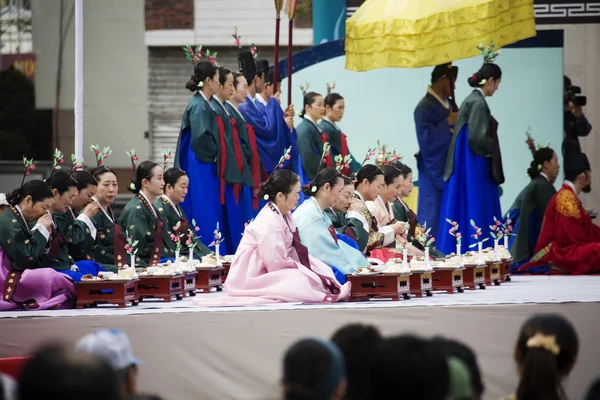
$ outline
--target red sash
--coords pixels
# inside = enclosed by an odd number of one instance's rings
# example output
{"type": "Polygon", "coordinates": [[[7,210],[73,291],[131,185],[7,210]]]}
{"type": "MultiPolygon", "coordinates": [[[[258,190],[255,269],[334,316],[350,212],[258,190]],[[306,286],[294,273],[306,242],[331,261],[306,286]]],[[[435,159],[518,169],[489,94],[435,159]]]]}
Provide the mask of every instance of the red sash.
{"type": "Polygon", "coordinates": [[[328,229],[330,233],[334,239],[335,243],[338,244],[338,240],[337,233],[334,228],[333,225],[330,225],[328,229]]]}
{"type": "MultiPolygon", "coordinates": [[[[234,118],[230,118],[232,126],[232,133],[234,145],[234,150],[236,162],[241,175],[243,172],[243,156],[239,136],[237,128],[237,123],[234,118]]],[[[243,184],[234,184],[234,195],[236,204],[238,203],[239,195],[243,184]]]]}
{"type": "Polygon", "coordinates": [[[114,265],[117,265],[118,267],[122,267],[129,262],[125,248],[126,241],[125,237],[125,233],[122,227],[115,223],[113,226],[113,241],[114,253],[113,257],[114,265]]]}
{"type": "Polygon", "coordinates": [[[149,266],[155,266],[159,264],[161,258],[163,245],[163,232],[165,225],[163,221],[158,217],[156,227],[154,234],[154,242],[153,247],[149,261],[149,266]]]}
{"type": "Polygon", "coordinates": [[[254,190],[252,204],[253,209],[258,210],[259,200],[255,193],[259,188],[261,180],[261,167],[257,147],[254,129],[250,124],[246,124],[251,149],[252,153],[252,180],[254,184],[254,190]]]}
{"type": "MultiPolygon", "coordinates": [[[[347,137],[344,133],[340,133],[340,154],[344,159],[349,153],[347,141],[347,137]]],[[[324,159],[327,168],[331,168],[334,167],[333,158],[331,153],[326,157],[324,159]]],[[[329,141],[329,133],[322,133],[321,138],[323,144],[329,141]]]]}
{"type": "Polygon", "coordinates": [[[219,159],[220,163],[220,171],[218,171],[220,182],[220,201],[223,206],[225,203],[225,174],[227,159],[227,151],[225,135],[225,130],[223,121],[219,115],[216,116],[218,126],[220,145],[220,155],[219,159]]]}

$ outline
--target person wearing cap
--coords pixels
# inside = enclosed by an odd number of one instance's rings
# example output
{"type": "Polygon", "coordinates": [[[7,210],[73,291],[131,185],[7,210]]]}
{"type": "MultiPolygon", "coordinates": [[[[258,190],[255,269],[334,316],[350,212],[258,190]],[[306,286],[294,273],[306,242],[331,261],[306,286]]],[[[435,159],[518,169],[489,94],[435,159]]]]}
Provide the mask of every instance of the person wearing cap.
{"type": "Polygon", "coordinates": [[[437,232],[444,181],[443,177],[448,150],[452,136],[452,129],[456,123],[457,113],[452,108],[449,100],[458,74],[458,68],[450,63],[436,66],[432,72],[431,83],[424,98],[418,104],[414,112],[414,118],[420,151],[415,155],[419,172],[418,215],[419,222],[422,226],[426,222],[431,229],[432,236],[437,237],[437,232]]]}
{"type": "Polygon", "coordinates": [[[85,336],[78,341],[75,346],[75,350],[88,354],[94,357],[105,361],[117,372],[122,381],[122,392],[125,398],[134,399],[148,398],[137,393],[137,383],[138,367],[142,362],[134,356],[130,341],[128,337],[123,331],[115,329],[103,329],[91,333],[85,336]]]}
{"type": "Polygon", "coordinates": [[[573,157],[565,161],[565,180],[561,188],[551,199],[546,209],[540,235],[537,242],[535,253],[530,262],[519,268],[519,272],[528,271],[532,268],[549,263],[553,274],[568,274],[579,275],[600,272],[600,227],[594,224],[578,196],[582,192],[587,193],[591,192],[591,168],[587,156],[580,151],[576,156],[572,153],[573,157]]]}
{"type": "MultiPolygon", "coordinates": [[[[273,68],[270,68],[266,77],[265,82],[265,87],[264,85],[265,90],[263,92],[264,97],[267,101],[276,94],[274,91],[274,75],[273,68]]],[[[281,87],[281,79],[279,79],[278,83],[278,87],[281,87]]]]}
{"type": "Polygon", "coordinates": [[[6,194],[2,193],[0,193],[0,215],[2,215],[6,209],[8,209],[10,205],[9,204],[6,199],[6,194]]]}

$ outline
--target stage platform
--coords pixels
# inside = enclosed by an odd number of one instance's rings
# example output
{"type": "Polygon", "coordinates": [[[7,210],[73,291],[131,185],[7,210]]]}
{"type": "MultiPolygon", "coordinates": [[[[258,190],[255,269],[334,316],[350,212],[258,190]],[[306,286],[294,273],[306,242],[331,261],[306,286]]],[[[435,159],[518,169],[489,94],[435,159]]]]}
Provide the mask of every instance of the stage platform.
{"type": "MultiPolygon", "coordinates": [[[[378,300],[361,303],[343,303],[327,305],[285,304],[245,307],[195,307],[192,298],[166,303],[148,300],[135,307],[120,309],[110,306],[81,310],[14,312],[0,313],[0,329],[4,339],[0,345],[0,357],[27,355],[39,343],[58,340],[72,343],[90,331],[103,327],[120,328],[130,335],[136,355],[144,362],[140,371],[140,387],[147,391],[162,394],[166,400],[213,399],[265,400],[279,398],[278,381],[282,351],[291,343],[300,337],[313,336],[326,337],[345,323],[358,322],[377,325],[385,335],[409,332],[430,336],[443,335],[463,340],[476,350],[484,375],[486,387],[485,399],[499,399],[514,390],[517,380],[512,354],[519,327],[532,313],[555,312],[563,314],[575,324],[581,339],[581,350],[578,362],[566,386],[569,398],[581,398],[591,380],[598,374],[596,366],[600,353],[597,338],[600,327],[600,277],[517,276],[510,282],[497,287],[451,295],[434,293],[434,297],[399,301],[378,300]]],[[[197,296],[223,296],[221,292],[197,296]]]]}

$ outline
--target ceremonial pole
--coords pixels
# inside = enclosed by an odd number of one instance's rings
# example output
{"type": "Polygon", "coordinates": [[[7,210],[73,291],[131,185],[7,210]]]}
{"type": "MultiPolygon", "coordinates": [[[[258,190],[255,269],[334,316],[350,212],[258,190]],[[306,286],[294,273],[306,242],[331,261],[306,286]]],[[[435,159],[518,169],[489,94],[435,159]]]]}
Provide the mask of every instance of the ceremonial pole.
{"type": "Polygon", "coordinates": [[[75,89],[74,112],[75,121],[74,122],[75,131],[74,140],[74,151],[77,160],[83,160],[83,113],[84,89],[83,66],[83,0],[75,0],[75,89]]]}
{"type": "Polygon", "coordinates": [[[287,66],[288,90],[288,106],[292,104],[292,58],[293,36],[293,21],[295,14],[297,2],[296,0],[287,0],[287,11],[289,20],[288,39],[288,62],[287,66]]]}
{"type": "MultiPolygon", "coordinates": [[[[274,85],[273,92],[277,93],[278,88],[279,72],[278,64],[279,54],[280,24],[281,18],[280,19],[281,10],[283,7],[283,0],[275,0],[276,16],[276,28],[275,39],[274,62],[274,85]]],[[[264,71],[265,75],[266,75],[268,71],[264,71]]]]}

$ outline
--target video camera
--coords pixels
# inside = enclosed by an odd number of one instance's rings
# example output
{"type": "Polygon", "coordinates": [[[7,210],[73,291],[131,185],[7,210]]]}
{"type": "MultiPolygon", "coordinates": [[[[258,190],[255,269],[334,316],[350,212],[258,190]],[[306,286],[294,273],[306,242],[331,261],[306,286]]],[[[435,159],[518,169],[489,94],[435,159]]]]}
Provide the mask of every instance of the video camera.
{"type": "Polygon", "coordinates": [[[582,107],[587,104],[587,100],[586,96],[577,96],[583,92],[580,87],[572,85],[566,85],[565,88],[565,102],[567,105],[570,101],[577,107],[582,107]]]}

